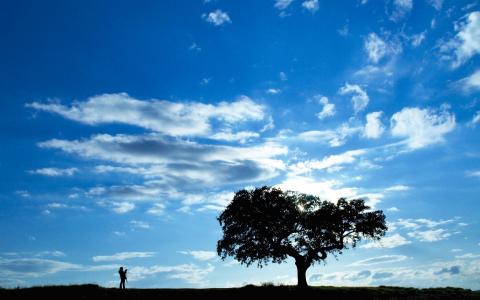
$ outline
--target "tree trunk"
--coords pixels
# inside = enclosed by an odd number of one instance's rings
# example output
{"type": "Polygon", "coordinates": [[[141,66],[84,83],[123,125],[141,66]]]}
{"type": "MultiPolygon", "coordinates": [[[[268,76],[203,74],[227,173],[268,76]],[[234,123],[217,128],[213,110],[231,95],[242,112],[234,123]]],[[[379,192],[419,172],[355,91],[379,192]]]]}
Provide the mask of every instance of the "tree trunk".
{"type": "Polygon", "coordinates": [[[306,278],[306,272],[308,268],[303,260],[296,260],[297,272],[297,286],[300,287],[306,287],[308,286],[306,278]]]}

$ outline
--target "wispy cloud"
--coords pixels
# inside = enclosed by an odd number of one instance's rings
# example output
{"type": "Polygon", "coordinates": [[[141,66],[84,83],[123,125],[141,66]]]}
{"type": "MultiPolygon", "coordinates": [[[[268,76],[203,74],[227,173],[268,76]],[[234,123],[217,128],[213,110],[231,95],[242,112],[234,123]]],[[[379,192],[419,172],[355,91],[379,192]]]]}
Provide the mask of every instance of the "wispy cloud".
{"type": "Polygon", "coordinates": [[[352,266],[365,266],[378,264],[391,263],[400,262],[408,259],[410,257],[403,255],[384,255],[382,256],[374,257],[358,261],[352,264],[352,266]]]}
{"type": "Polygon", "coordinates": [[[180,251],[181,254],[183,254],[191,256],[195,259],[201,261],[206,261],[213,260],[217,258],[217,253],[213,251],[203,251],[199,250],[195,251],[187,250],[189,251],[180,251]]]}
{"type": "Polygon", "coordinates": [[[268,89],[267,89],[266,93],[268,94],[275,95],[281,93],[281,90],[280,89],[270,88],[268,89]]]}
{"type": "Polygon", "coordinates": [[[367,53],[370,60],[374,63],[378,63],[388,52],[387,44],[375,33],[370,33],[367,37],[364,42],[364,48],[367,53]]]}
{"type": "Polygon", "coordinates": [[[159,216],[163,215],[164,214],[166,209],[166,205],[163,203],[155,203],[154,205],[147,210],[147,213],[152,215],[159,216]]]}
{"type": "Polygon", "coordinates": [[[417,47],[421,45],[425,39],[426,37],[426,31],[423,31],[423,32],[416,34],[413,35],[409,37],[409,38],[411,42],[412,47],[417,47]]]}
{"type": "Polygon", "coordinates": [[[440,51],[443,55],[443,58],[451,62],[451,67],[456,68],[462,65],[476,54],[480,53],[480,11],[475,11],[466,15],[455,24],[455,30],[457,33],[454,38],[440,44],[440,51]]]}
{"type": "Polygon", "coordinates": [[[383,237],[380,241],[376,242],[372,242],[359,246],[362,248],[368,248],[366,249],[375,248],[388,248],[386,249],[394,248],[405,245],[410,244],[412,243],[404,237],[399,234],[393,234],[393,235],[385,237],[383,237]]]}
{"type": "Polygon", "coordinates": [[[31,194],[26,190],[19,190],[15,191],[15,194],[23,198],[27,198],[31,197],[31,194]]]}
{"type": "Polygon", "coordinates": [[[210,137],[213,139],[221,140],[226,141],[237,141],[243,144],[247,142],[252,139],[259,138],[260,134],[256,132],[249,131],[245,131],[233,132],[229,129],[223,131],[221,131],[214,134],[210,137]]]}
{"type": "Polygon", "coordinates": [[[325,169],[328,170],[334,168],[339,171],[338,167],[342,167],[347,164],[351,164],[356,161],[358,156],[364,155],[367,151],[359,149],[361,150],[351,150],[340,154],[330,155],[325,157],[321,160],[312,160],[302,161],[292,165],[288,167],[293,173],[297,174],[301,174],[308,173],[314,170],[321,170],[325,169]]]}
{"type": "Polygon", "coordinates": [[[352,127],[345,123],[333,130],[313,130],[302,132],[298,135],[298,139],[308,142],[317,142],[328,143],[332,147],[338,147],[343,145],[346,143],[347,139],[356,134],[363,132],[364,129],[361,127],[352,127]]]}
{"type": "Polygon", "coordinates": [[[189,47],[189,50],[197,52],[201,52],[202,50],[202,49],[197,43],[193,42],[192,43],[189,47]]]}
{"type": "Polygon", "coordinates": [[[221,102],[215,105],[196,102],[172,102],[164,100],[138,100],[124,93],[118,94],[106,94],[90,97],[86,101],[73,103],[70,107],[56,103],[44,103],[34,102],[26,104],[26,107],[58,114],[68,119],[91,125],[114,123],[121,123],[140,127],[160,133],[172,136],[208,136],[212,134],[212,119],[226,126],[241,122],[262,120],[265,116],[265,107],[255,102],[247,96],[241,96],[232,102],[221,102]]]}
{"type": "Polygon", "coordinates": [[[122,261],[130,259],[139,258],[144,258],[153,257],[155,254],[155,252],[121,252],[110,255],[103,255],[93,256],[92,259],[95,262],[103,262],[118,261],[122,261]]]}
{"type": "Polygon", "coordinates": [[[467,171],[466,174],[467,176],[472,177],[476,177],[480,178],[480,170],[476,171],[467,171]]]}
{"type": "Polygon", "coordinates": [[[420,241],[423,242],[433,242],[440,241],[446,239],[452,235],[444,229],[436,229],[434,230],[416,231],[410,232],[409,231],[408,236],[415,238],[420,241]]]}
{"type": "Polygon", "coordinates": [[[283,10],[287,9],[294,0],[276,0],[274,6],[275,8],[279,10],[283,10]]]}
{"type": "Polygon", "coordinates": [[[79,171],[78,170],[77,168],[64,168],[66,169],[58,168],[39,168],[41,169],[31,170],[27,172],[31,174],[32,174],[48,176],[52,177],[67,176],[72,176],[79,171]]]}
{"type": "Polygon", "coordinates": [[[35,278],[53,274],[64,271],[77,270],[83,269],[80,265],[71,263],[53,260],[49,259],[33,258],[16,258],[10,259],[0,258],[0,276],[5,277],[21,277],[19,278],[31,277],[35,278]]]}
{"type": "Polygon", "coordinates": [[[354,112],[357,113],[365,109],[367,106],[369,102],[369,97],[366,91],[356,84],[353,84],[345,83],[345,85],[339,89],[339,94],[342,95],[353,95],[351,99],[353,106],[354,112]]]}
{"type": "Polygon", "coordinates": [[[312,12],[316,12],[319,8],[319,5],[318,0],[307,0],[302,3],[302,7],[303,7],[308,10],[312,12]]]}
{"type": "Polygon", "coordinates": [[[39,147],[59,149],[67,153],[76,154],[84,158],[97,159],[123,164],[153,164],[163,176],[168,176],[179,179],[177,175],[189,178],[194,182],[218,182],[219,177],[224,182],[252,181],[276,176],[276,170],[283,168],[283,162],[274,158],[288,153],[288,148],[272,143],[266,143],[254,146],[246,147],[200,144],[192,141],[172,140],[153,134],[137,136],[127,135],[119,135],[113,136],[105,134],[93,136],[89,139],[68,141],[56,139],[40,143],[39,147]]]}
{"type": "Polygon", "coordinates": [[[413,0],[394,0],[393,5],[394,3],[394,8],[392,14],[390,15],[390,19],[395,22],[398,21],[404,17],[412,10],[413,6],[413,0]]]}
{"type": "Polygon", "coordinates": [[[208,283],[207,276],[215,270],[214,266],[210,264],[204,267],[199,266],[194,264],[181,264],[183,265],[169,266],[156,265],[148,267],[133,267],[129,269],[130,275],[129,279],[133,281],[141,280],[148,277],[158,274],[163,273],[167,273],[169,278],[174,279],[178,279],[186,282],[191,284],[195,284],[202,285],[208,283]]]}
{"type": "Polygon", "coordinates": [[[442,9],[443,4],[444,0],[428,0],[429,4],[437,10],[438,10],[438,11],[442,9]]]}
{"type": "Polygon", "coordinates": [[[143,221],[133,220],[129,222],[130,226],[133,228],[145,229],[149,229],[150,227],[150,225],[143,221]]]}
{"type": "Polygon", "coordinates": [[[393,185],[395,186],[391,186],[385,189],[385,191],[389,192],[398,191],[406,191],[410,189],[410,187],[405,185],[393,185]]]}
{"type": "Polygon", "coordinates": [[[470,75],[457,81],[455,84],[458,87],[466,93],[471,93],[480,90],[480,69],[478,69],[470,75]]]}
{"type": "Polygon", "coordinates": [[[136,206],[132,203],[130,202],[113,202],[112,205],[112,209],[115,213],[122,214],[132,211],[135,207],[136,206]]]}
{"type": "Polygon", "coordinates": [[[207,14],[203,14],[202,17],[205,20],[209,23],[210,23],[216,26],[220,26],[226,23],[231,23],[231,19],[227,13],[219,9],[216,10],[207,14]]]}

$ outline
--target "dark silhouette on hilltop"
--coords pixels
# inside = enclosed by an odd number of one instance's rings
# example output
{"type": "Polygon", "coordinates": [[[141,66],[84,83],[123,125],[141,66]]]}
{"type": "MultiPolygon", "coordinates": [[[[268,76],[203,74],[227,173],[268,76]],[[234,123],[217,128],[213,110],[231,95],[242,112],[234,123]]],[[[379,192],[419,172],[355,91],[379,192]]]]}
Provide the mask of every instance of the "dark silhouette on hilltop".
{"type": "Polygon", "coordinates": [[[120,284],[119,288],[121,289],[125,289],[125,283],[127,279],[127,273],[128,269],[125,269],[124,271],[123,267],[120,267],[118,272],[120,277],[120,284]]]}
{"type": "Polygon", "coordinates": [[[137,289],[121,290],[110,288],[103,288],[96,285],[73,285],[71,286],[47,286],[27,288],[4,289],[0,288],[0,299],[45,299],[49,300],[54,299],[82,300],[89,299],[117,300],[124,299],[140,300],[179,299],[183,300],[188,299],[194,300],[205,299],[211,300],[256,299],[305,299],[366,300],[390,300],[394,299],[411,300],[428,300],[439,299],[444,300],[467,299],[476,300],[480,299],[480,291],[473,292],[467,289],[455,288],[438,288],[420,289],[404,287],[315,287],[300,289],[290,286],[254,286],[250,285],[239,288],[182,289],[137,289]]]}
{"type": "Polygon", "coordinates": [[[368,211],[369,207],[361,199],[349,200],[342,198],[336,203],[321,200],[315,196],[291,192],[284,192],[279,189],[265,186],[251,190],[241,190],[236,193],[232,201],[218,218],[223,230],[223,238],[218,241],[217,248],[218,255],[223,259],[229,256],[234,256],[239,262],[248,266],[254,262],[260,267],[271,261],[275,263],[281,263],[289,256],[295,259],[299,287],[307,287],[306,272],[309,267],[316,262],[324,261],[330,252],[334,255],[339,254],[350,246],[355,247],[357,242],[363,238],[368,238],[377,240],[384,236],[387,229],[385,221],[385,216],[382,211],[368,211]]]}

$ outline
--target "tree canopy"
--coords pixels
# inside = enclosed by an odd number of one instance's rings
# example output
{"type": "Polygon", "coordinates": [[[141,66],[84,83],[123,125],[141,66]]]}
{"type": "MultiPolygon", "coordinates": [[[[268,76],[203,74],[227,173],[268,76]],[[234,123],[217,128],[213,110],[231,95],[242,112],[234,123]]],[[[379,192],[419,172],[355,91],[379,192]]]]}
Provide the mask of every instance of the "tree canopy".
{"type": "Polygon", "coordinates": [[[217,242],[217,253],[223,260],[228,256],[232,256],[241,263],[248,266],[255,262],[260,268],[270,262],[280,263],[286,260],[288,256],[294,258],[297,268],[298,286],[307,286],[306,270],[315,263],[325,260],[329,254],[341,254],[344,249],[356,246],[357,242],[364,238],[377,240],[384,236],[387,228],[383,211],[371,211],[362,199],[347,200],[342,198],[335,203],[323,201],[318,197],[289,191],[285,192],[277,188],[264,187],[247,190],[241,190],[235,193],[234,198],[218,218],[223,231],[223,238],[217,242]]]}

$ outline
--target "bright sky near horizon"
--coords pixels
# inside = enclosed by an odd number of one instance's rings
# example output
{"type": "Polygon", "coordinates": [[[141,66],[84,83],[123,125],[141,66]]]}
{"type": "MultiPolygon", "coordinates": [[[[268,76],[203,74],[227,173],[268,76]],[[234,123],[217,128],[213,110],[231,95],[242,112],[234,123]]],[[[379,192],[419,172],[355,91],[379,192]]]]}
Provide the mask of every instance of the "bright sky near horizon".
{"type": "Polygon", "coordinates": [[[129,269],[128,287],[224,287],[265,282],[296,283],[296,270],[293,261],[260,269],[218,259],[214,249],[222,233],[216,218],[238,189],[267,185],[313,194],[332,201],[341,197],[365,199],[370,206],[385,212],[390,230],[380,244],[366,241],[321,265],[310,268],[306,275],[311,285],[346,285],[457,286],[480,290],[480,65],[480,1],[426,0],[360,0],[344,1],[291,0],[87,1],[1,1],[0,6],[0,206],[0,286],[90,283],[116,287],[119,280],[117,271],[120,264],[129,269]]]}

